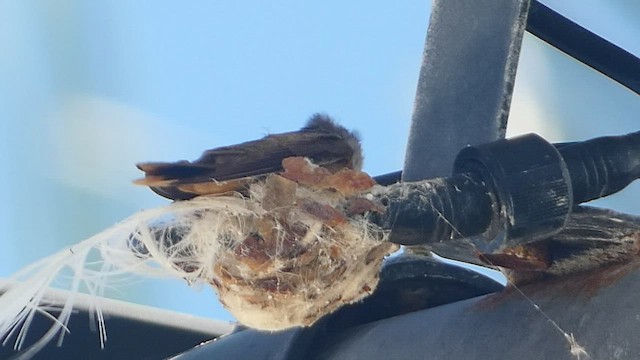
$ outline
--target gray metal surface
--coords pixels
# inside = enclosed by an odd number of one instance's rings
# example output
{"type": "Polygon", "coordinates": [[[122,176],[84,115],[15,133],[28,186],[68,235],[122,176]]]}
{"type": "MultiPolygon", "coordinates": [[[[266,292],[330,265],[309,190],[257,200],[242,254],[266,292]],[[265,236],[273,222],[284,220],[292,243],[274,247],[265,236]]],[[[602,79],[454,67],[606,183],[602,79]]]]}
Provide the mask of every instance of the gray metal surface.
{"type": "Polygon", "coordinates": [[[522,39],[526,24],[529,0],[516,0],[456,1],[436,0],[433,6],[414,106],[414,110],[406,154],[403,176],[404,182],[451,175],[454,157],[463,146],[490,142],[504,137],[522,39]]]}
{"type": "Polygon", "coordinates": [[[312,340],[317,328],[295,328],[275,333],[263,332],[249,329],[203,344],[170,359],[181,360],[222,359],[281,360],[306,359],[310,357],[307,352],[308,344],[312,340]]]}
{"type": "Polygon", "coordinates": [[[632,294],[640,293],[640,262],[633,263],[596,271],[590,274],[563,278],[522,287],[523,291],[544,311],[545,315],[536,310],[533,305],[518,292],[513,290],[506,290],[501,293],[467,300],[392,318],[329,335],[318,347],[326,349],[316,359],[414,359],[427,360],[434,359],[497,360],[528,359],[578,359],[570,353],[570,346],[563,333],[550,322],[549,317],[569,334],[573,334],[576,340],[590,355],[581,359],[640,359],[640,342],[637,337],[640,324],[640,303],[632,294]]]}
{"type": "Polygon", "coordinates": [[[521,289],[541,310],[516,290],[509,288],[497,293],[451,303],[355,326],[337,327],[332,323],[339,320],[339,313],[332,319],[325,319],[312,328],[297,329],[276,333],[247,330],[221,338],[182,354],[176,359],[319,359],[328,360],[355,359],[384,360],[388,359],[453,360],[491,360],[533,359],[576,360],[565,334],[574,336],[575,340],[590,356],[581,355],[580,359],[640,359],[640,342],[637,338],[640,321],[640,304],[632,294],[640,292],[640,259],[628,263],[577,275],[559,278],[520,287],[521,289]]]}

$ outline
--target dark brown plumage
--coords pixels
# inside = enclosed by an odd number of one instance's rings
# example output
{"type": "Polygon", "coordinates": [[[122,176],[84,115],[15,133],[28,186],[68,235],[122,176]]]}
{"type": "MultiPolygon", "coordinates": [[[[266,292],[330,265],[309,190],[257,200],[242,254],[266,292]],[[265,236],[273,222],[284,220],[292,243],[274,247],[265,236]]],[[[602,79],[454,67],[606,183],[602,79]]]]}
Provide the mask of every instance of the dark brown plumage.
{"type": "Polygon", "coordinates": [[[153,162],[136,164],[138,168],[145,172],[145,177],[134,183],[148,186],[159,195],[175,200],[185,200],[201,195],[225,193],[231,191],[241,191],[254,181],[261,179],[268,174],[282,171],[282,160],[288,157],[297,156],[307,157],[314,163],[334,172],[343,168],[361,169],[362,153],[358,136],[337,124],[326,115],[315,114],[301,130],[287,133],[269,135],[259,140],[207,150],[200,158],[192,162],[185,160],[171,163],[153,162]]]}

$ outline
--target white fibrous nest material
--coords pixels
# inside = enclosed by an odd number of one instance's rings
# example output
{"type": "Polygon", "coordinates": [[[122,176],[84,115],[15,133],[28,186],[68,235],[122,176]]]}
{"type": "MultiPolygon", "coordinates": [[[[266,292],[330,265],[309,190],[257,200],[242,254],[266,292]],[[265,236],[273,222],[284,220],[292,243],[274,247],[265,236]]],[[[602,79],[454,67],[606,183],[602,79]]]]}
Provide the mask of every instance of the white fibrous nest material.
{"type": "MultiPolygon", "coordinates": [[[[144,211],[105,231],[73,247],[34,264],[17,276],[22,282],[7,289],[0,299],[0,340],[18,332],[17,346],[21,345],[22,331],[28,327],[32,314],[42,309],[45,289],[61,271],[73,271],[74,275],[69,290],[76,291],[83,289],[93,294],[100,294],[113,278],[117,279],[127,273],[180,277],[191,283],[209,283],[215,288],[222,303],[243,324],[257,329],[277,330],[295,326],[307,326],[344,305],[358,301],[373,292],[378,282],[378,274],[384,257],[397,249],[397,245],[386,242],[388,233],[366,220],[366,213],[383,210],[366,197],[374,182],[365,173],[346,169],[333,174],[312,164],[305,158],[285,158],[285,172],[279,175],[273,174],[252,184],[248,192],[196,197],[191,200],[177,202],[163,208],[144,211]],[[86,266],[91,253],[97,250],[102,258],[102,265],[97,268],[86,266]]],[[[42,339],[42,346],[66,325],[73,305],[72,300],[63,306],[51,333],[42,339]]],[[[104,324],[99,323],[102,335],[104,324]]]]}
{"type": "Polygon", "coordinates": [[[278,330],[300,325],[306,326],[344,305],[357,301],[370,294],[377,285],[379,270],[384,256],[397,249],[396,245],[385,242],[387,233],[368,222],[363,216],[365,212],[378,210],[377,205],[356,193],[374,185],[365,174],[350,169],[336,175],[328,173],[301,158],[292,158],[284,175],[270,175],[265,180],[253,184],[247,196],[220,196],[200,197],[197,201],[213,205],[176,220],[172,230],[159,235],[157,231],[150,233],[152,239],[162,238],[154,243],[163,246],[153,257],[164,257],[170,265],[185,272],[184,277],[209,282],[216,290],[222,303],[241,323],[254,328],[266,330],[278,330]]]}

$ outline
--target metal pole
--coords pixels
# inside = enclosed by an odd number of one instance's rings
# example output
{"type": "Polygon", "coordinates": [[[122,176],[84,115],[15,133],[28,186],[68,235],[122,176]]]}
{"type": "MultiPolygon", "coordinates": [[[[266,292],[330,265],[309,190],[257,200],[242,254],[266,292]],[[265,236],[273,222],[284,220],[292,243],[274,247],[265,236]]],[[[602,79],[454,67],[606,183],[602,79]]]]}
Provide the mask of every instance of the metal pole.
{"type": "Polygon", "coordinates": [[[522,39],[526,25],[529,0],[517,0],[457,1],[435,0],[433,7],[417,90],[411,127],[406,153],[403,176],[404,182],[451,175],[455,155],[465,146],[485,143],[504,138],[522,39]]]}

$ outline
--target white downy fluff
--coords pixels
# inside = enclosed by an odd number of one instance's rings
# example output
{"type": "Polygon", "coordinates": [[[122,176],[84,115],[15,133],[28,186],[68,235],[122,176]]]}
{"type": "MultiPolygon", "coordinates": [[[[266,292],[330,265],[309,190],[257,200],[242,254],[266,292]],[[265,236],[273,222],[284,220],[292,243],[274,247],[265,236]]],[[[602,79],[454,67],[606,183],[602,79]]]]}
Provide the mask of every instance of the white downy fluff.
{"type": "MultiPolygon", "coordinates": [[[[6,347],[9,339],[16,338],[14,348],[24,347],[25,334],[36,313],[48,314],[52,304],[45,297],[46,289],[59,278],[70,274],[66,288],[73,293],[81,291],[100,296],[104,289],[134,274],[183,278],[190,283],[204,282],[213,285],[220,297],[220,301],[244,324],[261,329],[275,330],[298,325],[310,325],[322,316],[335,310],[344,304],[359,300],[374,290],[378,280],[378,272],[384,256],[396,249],[395,245],[385,242],[386,233],[374,228],[361,216],[349,218],[347,223],[331,227],[318,218],[296,207],[267,211],[260,206],[260,190],[247,199],[239,194],[228,196],[204,196],[158,208],[139,212],[118,224],[80,243],[30,265],[14,276],[12,285],[0,290],[0,338],[6,347]],[[257,247],[247,242],[265,218],[272,222],[276,242],[257,247]],[[302,234],[295,242],[291,242],[291,234],[302,234]],[[304,230],[291,230],[294,225],[304,230]]],[[[65,332],[74,330],[66,328],[74,303],[73,295],[60,307],[50,329],[38,342],[28,348],[21,356],[28,358],[57,336],[61,345],[65,332]]],[[[308,192],[303,195],[337,208],[344,199],[308,192]]],[[[97,305],[95,311],[102,345],[106,340],[105,322],[97,305]]]]}

